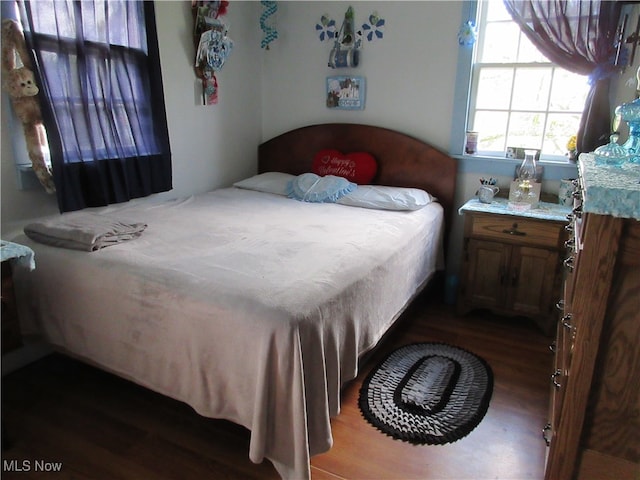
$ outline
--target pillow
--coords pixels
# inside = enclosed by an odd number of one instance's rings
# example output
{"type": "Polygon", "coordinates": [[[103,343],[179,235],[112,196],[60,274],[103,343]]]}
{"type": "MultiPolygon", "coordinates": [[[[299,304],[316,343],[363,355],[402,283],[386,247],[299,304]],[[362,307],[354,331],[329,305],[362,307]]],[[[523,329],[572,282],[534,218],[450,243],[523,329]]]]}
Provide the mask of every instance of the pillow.
{"type": "Polygon", "coordinates": [[[279,172],[268,172],[259,174],[237,182],[232,185],[239,188],[286,196],[287,194],[287,184],[295,176],[293,175],[279,172]]]}
{"type": "Polygon", "coordinates": [[[287,191],[289,198],[310,202],[322,203],[329,202],[335,202],[346,194],[355,190],[357,185],[341,177],[329,175],[321,177],[313,173],[306,173],[300,175],[289,181],[287,191]]]}
{"type": "Polygon", "coordinates": [[[417,210],[437,200],[424,190],[415,188],[397,187],[373,185],[360,185],[356,190],[340,198],[337,203],[344,205],[374,209],[404,211],[408,211],[417,210]]]}
{"type": "Polygon", "coordinates": [[[377,171],[377,163],[375,159],[371,154],[363,152],[357,152],[344,154],[337,150],[329,149],[318,151],[314,157],[312,165],[312,172],[321,176],[332,175],[346,178],[346,179],[359,185],[371,183],[377,171]]]}

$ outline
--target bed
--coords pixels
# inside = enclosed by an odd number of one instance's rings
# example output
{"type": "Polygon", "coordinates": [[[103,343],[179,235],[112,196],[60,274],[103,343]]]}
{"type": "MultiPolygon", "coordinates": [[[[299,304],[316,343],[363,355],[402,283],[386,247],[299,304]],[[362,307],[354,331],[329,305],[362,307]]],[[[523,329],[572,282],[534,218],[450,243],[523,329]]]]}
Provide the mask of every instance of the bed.
{"type": "Polygon", "coordinates": [[[173,201],[141,200],[90,211],[129,223],[144,222],[146,229],[135,239],[90,252],[42,244],[23,235],[13,240],[34,249],[37,269],[15,271],[23,329],[40,335],[61,351],[188,404],[203,416],[227,419],[246,427],[251,433],[249,456],[254,463],[269,459],[283,478],[310,478],[310,457],[332,448],[331,419],[340,412],[340,388],[357,375],[359,359],[373,348],[414,298],[443,266],[443,242],[452,213],[457,162],[429,144],[390,129],[354,124],[324,124],[299,128],[276,137],[258,146],[258,175],[231,187],[173,201]],[[377,169],[372,184],[427,191],[432,199],[420,208],[396,211],[328,202],[297,201],[283,192],[255,187],[256,179],[277,179],[279,188],[311,170],[317,151],[329,148],[344,152],[366,151],[375,158],[377,169]]]}

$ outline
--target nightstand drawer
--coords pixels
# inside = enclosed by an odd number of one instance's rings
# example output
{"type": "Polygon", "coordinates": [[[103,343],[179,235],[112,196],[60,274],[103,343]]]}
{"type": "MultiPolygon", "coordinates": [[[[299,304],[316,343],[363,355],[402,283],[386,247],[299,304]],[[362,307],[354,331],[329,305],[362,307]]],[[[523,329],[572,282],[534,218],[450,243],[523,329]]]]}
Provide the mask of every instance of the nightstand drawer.
{"type": "Polygon", "coordinates": [[[519,217],[478,214],[472,214],[471,218],[472,224],[470,233],[472,237],[498,240],[502,242],[516,243],[522,245],[532,245],[538,247],[560,248],[563,235],[563,224],[554,222],[536,220],[519,217]]]}

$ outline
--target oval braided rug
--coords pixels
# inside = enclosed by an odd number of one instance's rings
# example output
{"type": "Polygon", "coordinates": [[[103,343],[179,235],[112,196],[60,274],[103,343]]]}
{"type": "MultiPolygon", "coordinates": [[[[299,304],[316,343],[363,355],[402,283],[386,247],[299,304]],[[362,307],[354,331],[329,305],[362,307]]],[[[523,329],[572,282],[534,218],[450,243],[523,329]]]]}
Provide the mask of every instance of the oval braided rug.
{"type": "Polygon", "coordinates": [[[440,343],[418,343],[404,346],[392,352],[366,376],[360,391],[359,404],[363,416],[378,429],[394,438],[416,444],[443,444],[455,441],[467,435],[478,425],[485,415],[491,398],[493,386],[493,375],[490,367],[485,361],[474,354],[460,348],[440,343]]]}

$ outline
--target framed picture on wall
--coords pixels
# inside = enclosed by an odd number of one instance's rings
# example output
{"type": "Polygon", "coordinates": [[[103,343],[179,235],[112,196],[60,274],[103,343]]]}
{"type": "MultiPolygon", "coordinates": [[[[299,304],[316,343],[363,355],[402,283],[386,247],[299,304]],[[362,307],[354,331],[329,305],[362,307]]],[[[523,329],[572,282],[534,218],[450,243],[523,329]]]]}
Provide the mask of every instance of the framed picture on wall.
{"type": "Polygon", "coordinates": [[[326,106],[331,109],[354,110],[363,110],[365,106],[365,99],[366,95],[365,88],[365,78],[361,76],[351,76],[344,75],[340,76],[331,76],[326,78],[326,106]]]}

